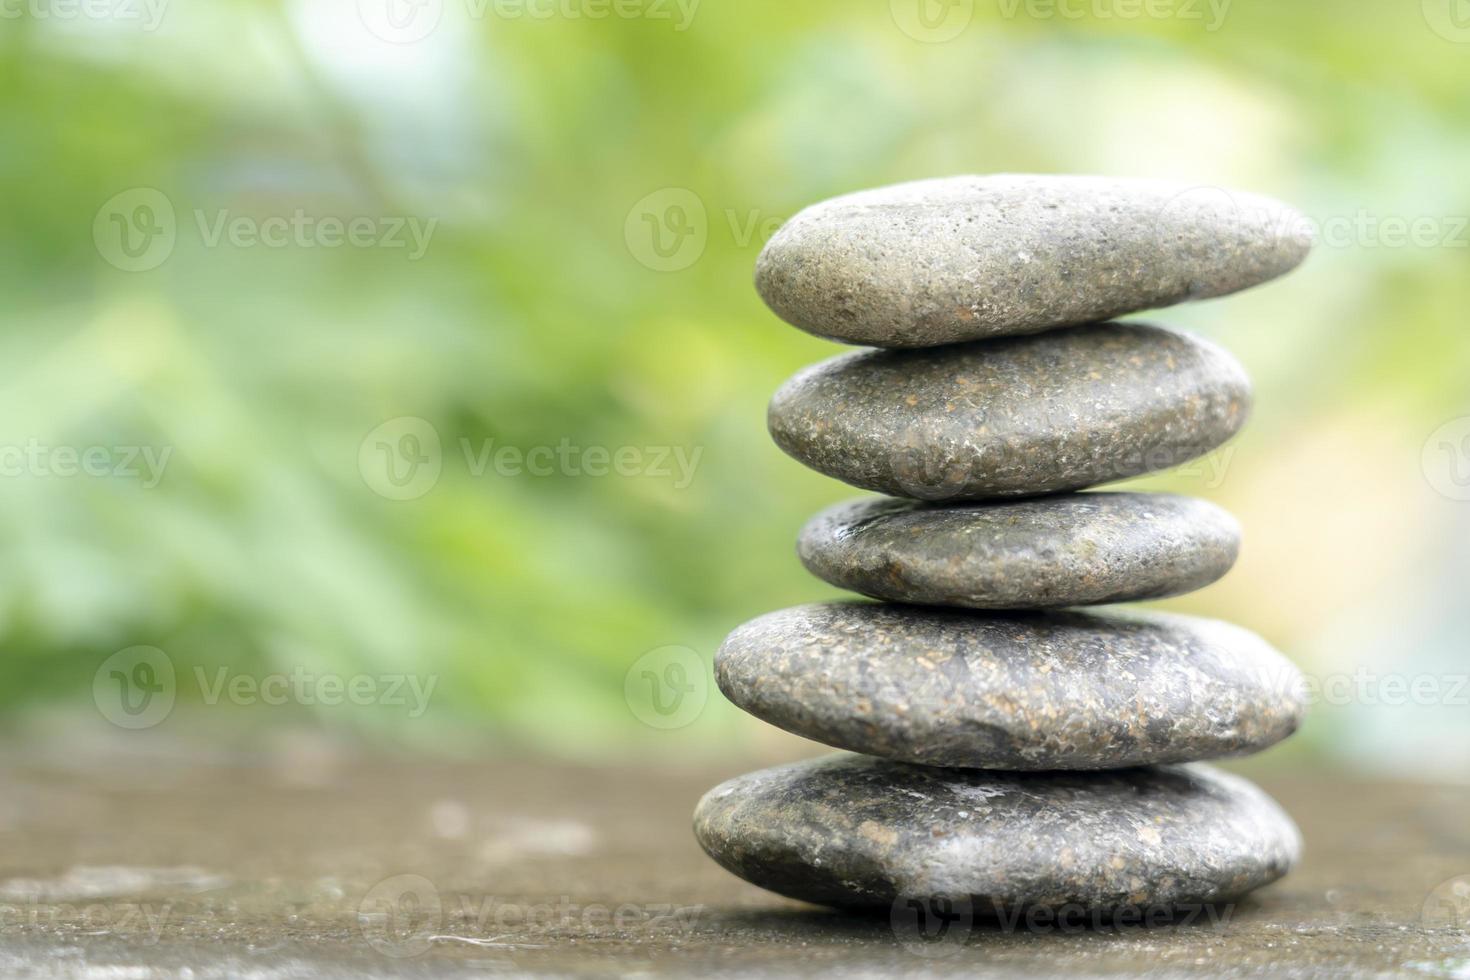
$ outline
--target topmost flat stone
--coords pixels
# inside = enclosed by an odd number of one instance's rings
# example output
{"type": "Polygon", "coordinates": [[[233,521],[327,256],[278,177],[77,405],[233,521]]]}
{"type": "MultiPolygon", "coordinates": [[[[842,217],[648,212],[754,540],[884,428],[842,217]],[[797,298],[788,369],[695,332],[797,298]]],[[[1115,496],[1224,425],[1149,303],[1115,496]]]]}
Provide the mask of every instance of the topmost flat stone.
{"type": "Polygon", "coordinates": [[[784,319],[813,334],[848,343],[895,348],[931,346],[1075,325],[1235,292],[1283,275],[1305,259],[1313,240],[1305,217],[1285,205],[1263,196],[1189,184],[1097,177],[996,175],[927,179],[839,197],[803,210],[778,230],[759,257],[755,284],[769,307],[784,319]]]}

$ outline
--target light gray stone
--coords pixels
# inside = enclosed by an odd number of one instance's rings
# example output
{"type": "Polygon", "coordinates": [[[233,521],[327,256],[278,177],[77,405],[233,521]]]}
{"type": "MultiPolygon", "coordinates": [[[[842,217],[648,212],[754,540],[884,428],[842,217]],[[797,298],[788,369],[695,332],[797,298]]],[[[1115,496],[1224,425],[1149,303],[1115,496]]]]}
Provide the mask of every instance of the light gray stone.
{"type": "Polygon", "coordinates": [[[777,391],[770,404],[767,424],[778,446],[805,465],[855,486],[896,496],[936,501],[1031,495],[1078,489],[1179,465],[1217,448],[1237,432],[1250,413],[1250,384],[1240,364],[1219,347],[1183,333],[1135,323],[1108,323],[1075,327],[1034,335],[926,350],[853,352],[833,358],[800,372],[777,391]]]}
{"type": "Polygon", "coordinates": [[[1127,770],[1113,773],[998,773],[932,769],[843,754],[742,775],[713,789],[697,804],[694,833],[707,853],[728,870],[754,884],[792,898],[839,907],[894,908],[902,899],[943,896],[957,904],[950,912],[983,916],[1034,909],[1103,911],[1180,910],[1193,905],[1227,902],[1283,876],[1299,859],[1301,844],[1295,825],[1266,795],[1245,780],[1202,765],[1127,770]]]}
{"type": "Polygon", "coordinates": [[[1204,500],[1168,494],[1118,493],[1081,493],[1013,501],[943,505],[880,497],[850,501],[824,511],[809,522],[799,536],[798,553],[806,568],[825,581],[872,597],[902,602],[999,610],[1038,609],[1144,600],[1187,593],[1217,580],[1229,570],[1239,553],[1240,525],[1226,512],[1204,500]]]}
{"type": "Polygon", "coordinates": [[[720,689],[738,707],[782,729],[843,749],[924,765],[1016,770],[1090,770],[1218,758],[1260,751],[1295,732],[1305,712],[1303,678],[1292,664],[1250,631],[1219,621],[1163,613],[1065,612],[1000,614],[854,601],[805,605],[762,616],[734,630],[715,656],[715,676],[720,689]]]}
{"type": "Polygon", "coordinates": [[[802,210],[773,236],[758,259],[756,282],[760,294],[779,316],[804,330],[843,342],[886,347],[924,347],[1090,322],[1241,290],[1280,276],[1301,263],[1312,245],[1312,231],[1303,215],[1270,198],[1213,187],[1145,180],[1066,176],[992,175],[923,180],[843,196],[802,210]]]}

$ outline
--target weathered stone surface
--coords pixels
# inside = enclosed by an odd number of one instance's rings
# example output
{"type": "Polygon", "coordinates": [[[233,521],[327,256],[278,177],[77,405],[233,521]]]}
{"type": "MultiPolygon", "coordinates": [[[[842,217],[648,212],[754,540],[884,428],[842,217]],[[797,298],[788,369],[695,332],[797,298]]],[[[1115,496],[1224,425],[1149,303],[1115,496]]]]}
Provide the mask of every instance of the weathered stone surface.
{"type": "MultiPolygon", "coordinates": [[[[1300,826],[1309,846],[1290,877],[1239,902],[1219,927],[1205,915],[1148,929],[1007,929],[985,920],[956,924],[928,958],[891,916],[840,914],[783,899],[713,867],[689,830],[690,810],[708,788],[753,766],[737,748],[709,763],[577,765],[524,752],[480,752],[464,762],[309,741],[221,742],[193,728],[187,753],[168,724],[123,740],[77,724],[66,737],[0,744],[0,837],[9,856],[0,872],[0,974],[8,978],[273,978],[485,980],[488,973],[559,980],[634,973],[647,980],[740,980],[805,970],[826,980],[1024,978],[1218,977],[1280,980],[1451,975],[1467,958],[1465,875],[1470,846],[1470,783],[1418,783],[1413,759],[1390,778],[1370,780],[1339,767],[1354,761],[1353,749],[1244,763],[1300,826]],[[190,883],[137,885],[108,896],[67,894],[56,883],[90,883],[98,874],[197,867],[232,883],[202,892],[190,883]]],[[[803,746],[783,737],[762,751],[793,759],[803,746]]]]}
{"type": "Polygon", "coordinates": [[[1141,324],[1108,323],[932,350],[852,352],[815,365],[792,377],[774,396],[768,412],[769,431],[782,449],[807,466],[856,486],[896,496],[933,500],[979,499],[1074,490],[1178,465],[1218,447],[1238,431],[1249,414],[1250,385],[1240,364],[1220,348],[1188,335],[1141,324]]]}
{"type": "Polygon", "coordinates": [[[715,679],[734,704],[779,728],[843,749],[925,765],[1017,770],[1102,769],[1216,758],[1262,750],[1296,731],[1304,712],[1302,677],[1293,665],[1254,634],[1225,622],[1177,615],[1109,612],[987,613],[859,602],[803,605],[759,617],[733,631],[715,657],[715,679]]]}
{"type": "Polygon", "coordinates": [[[1082,493],[1016,501],[939,505],[889,498],[868,498],[840,504],[817,515],[803,529],[798,544],[799,557],[812,573],[836,586],[892,601],[986,609],[1036,609],[1142,600],[1187,593],[1217,580],[1231,568],[1239,552],[1240,526],[1229,514],[1204,500],[1168,494],[1082,493]]]}
{"type": "Polygon", "coordinates": [[[809,332],[845,342],[885,347],[922,347],[1073,325],[1241,290],[1284,274],[1303,261],[1313,243],[1309,225],[1299,213],[1269,198],[1212,187],[1132,179],[1013,175],[925,180],[846,195],[801,211],[772,237],[758,260],[756,282],[764,301],[782,318],[809,332]]]}
{"type": "Polygon", "coordinates": [[[1228,901],[1281,877],[1299,861],[1301,840],[1294,825],[1272,800],[1243,779],[1200,765],[1085,774],[1036,774],[941,770],[843,754],[742,775],[717,787],[701,800],[695,814],[695,834],[706,852],[728,870],[750,882],[789,897],[840,907],[889,907],[902,898],[942,896],[968,903],[974,912],[1077,906],[1087,910],[1164,909],[1228,901]]]}

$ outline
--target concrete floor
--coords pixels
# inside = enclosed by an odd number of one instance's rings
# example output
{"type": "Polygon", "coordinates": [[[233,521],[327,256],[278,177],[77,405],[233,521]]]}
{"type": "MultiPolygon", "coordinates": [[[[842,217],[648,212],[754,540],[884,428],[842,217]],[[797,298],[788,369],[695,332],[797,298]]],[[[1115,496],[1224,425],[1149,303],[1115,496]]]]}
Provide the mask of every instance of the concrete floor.
{"type": "Polygon", "coordinates": [[[702,792],[741,768],[671,774],[654,768],[598,769],[503,761],[480,764],[337,761],[293,766],[144,761],[39,763],[11,754],[0,768],[0,976],[126,978],[515,976],[984,975],[1470,976],[1470,788],[1353,782],[1318,771],[1259,779],[1299,821],[1309,848],[1299,871],[1233,909],[1156,928],[1013,931],[982,925],[926,943],[885,919],[856,918],[789,902],[733,879],[701,854],[689,830],[689,813],[702,792]]]}

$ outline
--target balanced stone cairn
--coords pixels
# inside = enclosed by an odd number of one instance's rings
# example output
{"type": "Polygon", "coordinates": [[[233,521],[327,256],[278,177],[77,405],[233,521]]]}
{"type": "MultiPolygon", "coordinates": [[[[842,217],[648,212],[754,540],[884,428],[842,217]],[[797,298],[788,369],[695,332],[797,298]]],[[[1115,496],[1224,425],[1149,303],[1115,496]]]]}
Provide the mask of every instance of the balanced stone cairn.
{"type": "Polygon", "coordinates": [[[715,676],[726,697],[759,719],[850,752],[749,774],[712,789],[697,806],[695,832],[706,853],[739,877],[789,897],[844,908],[883,908],[944,895],[983,916],[1075,909],[1094,916],[1218,906],[1283,876],[1300,857],[1300,834],[1276,804],[1249,782],[1198,762],[1260,751],[1293,733],[1304,714],[1302,676],[1254,633],[1221,622],[1179,615],[1069,609],[1184,594],[1221,578],[1237,559],[1240,529],[1229,515],[1205,501],[1164,494],[1076,491],[1173,466],[1213,451],[1240,430],[1250,409],[1250,382],[1226,351],[1183,333],[1111,317],[1241,290],[1283,274],[1302,262],[1312,243],[1301,215],[1264,197],[1145,181],[1074,177],[992,176],[929,180],[853,194],[803,210],[774,236],[758,260],[757,287],[770,308],[796,326],[829,339],[887,349],[853,352],[805,369],[776,393],[768,426],[779,447],[812,469],[885,496],[844,503],[816,516],[799,535],[799,558],[819,578],[878,600],[807,605],[763,616],[735,630],[716,655],[715,676]]]}

